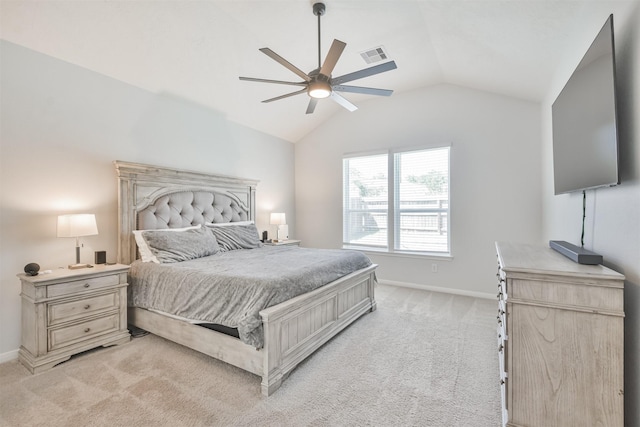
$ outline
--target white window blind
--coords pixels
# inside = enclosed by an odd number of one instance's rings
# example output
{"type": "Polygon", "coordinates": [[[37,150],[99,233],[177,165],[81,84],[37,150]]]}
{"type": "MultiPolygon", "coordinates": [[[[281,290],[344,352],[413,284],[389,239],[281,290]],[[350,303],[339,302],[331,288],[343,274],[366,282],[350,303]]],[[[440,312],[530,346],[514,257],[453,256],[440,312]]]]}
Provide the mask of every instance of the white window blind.
{"type": "Polygon", "coordinates": [[[394,215],[395,220],[394,249],[400,251],[410,251],[444,253],[449,253],[448,225],[449,197],[449,147],[417,151],[394,153],[394,167],[395,182],[394,215]]]}
{"type": "Polygon", "coordinates": [[[343,216],[343,243],[349,245],[378,248],[388,248],[388,235],[387,231],[388,217],[388,157],[387,153],[353,158],[347,158],[343,160],[344,174],[343,172],[344,198],[343,205],[344,209],[343,216]]]}
{"type": "Polygon", "coordinates": [[[353,157],[343,159],[344,176],[343,229],[343,244],[348,247],[398,252],[450,254],[449,225],[449,165],[450,147],[435,148],[353,157]]]}

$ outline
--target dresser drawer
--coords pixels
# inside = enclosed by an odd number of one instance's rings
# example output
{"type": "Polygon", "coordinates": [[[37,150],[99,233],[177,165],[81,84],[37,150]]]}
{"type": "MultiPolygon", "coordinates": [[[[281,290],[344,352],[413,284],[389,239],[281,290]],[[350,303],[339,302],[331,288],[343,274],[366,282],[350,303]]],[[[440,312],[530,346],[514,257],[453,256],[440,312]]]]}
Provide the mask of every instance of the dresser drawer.
{"type": "Polygon", "coordinates": [[[82,280],[64,282],[47,286],[47,297],[51,298],[54,297],[67,295],[85,291],[100,289],[118,285],[120,281],[119,279],[119,275],[108,275],[105,276],[89,278],[82,280]]]}
{"type": "Polygon", "coordinates": [[[119,330],[119,313],[115,313],[108,316],[103,317],[84,322],[70,326],[56,329],[49,329],[48,334],[48,351],[52,351],[62,347],[106,333],[119,330]]]}
{"type": "Polygon", "coordinates": [[[618,287],[596,286],[585,284],[554,282],[539,280],[513,280],[510,297],[515,299],[557,306],[564,306],[568,308],[580,308],[595,312],[600,311],[622,313],[622,308],[624,304],[623,295],[623,289],[618,287]]]}
{"type": "Polygon", "coordinates": [[[49,304],[47,308],[48,318],[47,326],[53,326],[60,323],[77,319],[87,316],[116,309],[119,307],[119,293],[116,291],[108,294],[90,297],[78,300],[55,304],[49,304]]]}

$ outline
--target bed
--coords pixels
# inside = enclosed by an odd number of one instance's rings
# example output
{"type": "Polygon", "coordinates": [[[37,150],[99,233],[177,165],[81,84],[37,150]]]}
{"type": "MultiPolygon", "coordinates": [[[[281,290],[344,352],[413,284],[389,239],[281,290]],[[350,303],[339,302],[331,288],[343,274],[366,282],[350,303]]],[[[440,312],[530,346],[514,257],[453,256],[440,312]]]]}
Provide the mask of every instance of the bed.
{"type": "MultiPolygon", "coordinates": [[[[167,314],[162,310],[156,310],[141,303],[128,308],[128,324],[170,340],[260,376],[262,394],[268,396],[276,391],[295,367],[329,340],[366,313],[376,309],[374,290],[376,265],[369,262],[321,286],[312,283],[316,278],[303,279],[299,285],[303,292],[282,302],[276,301],[257,312],[258,334],[245,331],[244,336],[252,336],[253,340],[231,334],[218,328],[203,327],[189,318],[167,314]]],[[[134,234],[135,230],[159,230],[185,228],[201,228],[250,223],[255,220],[255,192],[258,181],[120,161],[114,161],[118,182],[118,263],[132,264],[130,283],[142,283],[137,275],[148,266],[138,260],[140,255],[134,234]]],[[[289,247],[265,247],[255,251],[247,250],[241,255],[268,254],[270,260],[284,259],[288,256],[303,257],[305,249],[289,247]]],[[[200,260],[178,263],[188,276],[193,276],[189,269],[200,260]]],[[[259,261],[244,261],[249,266],[259,261]]],[[[274,278],[272,272],[263,276],[274,278]]],[[[222,258],[216,255],[207,258],[222,258]]]]}

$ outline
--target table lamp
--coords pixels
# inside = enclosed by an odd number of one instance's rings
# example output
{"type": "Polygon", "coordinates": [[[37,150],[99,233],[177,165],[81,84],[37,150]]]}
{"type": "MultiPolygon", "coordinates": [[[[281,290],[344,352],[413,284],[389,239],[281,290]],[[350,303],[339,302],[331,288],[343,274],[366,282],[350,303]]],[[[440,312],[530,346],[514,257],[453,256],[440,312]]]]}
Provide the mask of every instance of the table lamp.
{"type": "Polygon", "coordinates": [[[97,235],[98,233],[96,222],[94,214],[71,214],[67,215],[62,215],[58,216],[57,231],[57,237],[76,237],[76,263],[68,266],[69,269],[77,269],[91,267],[91,264],[80,264],[80,250],[79,237],[93,235],[97,235]]]}
{"type": "Polygon", "coordinates": [[[277,238],[276,242],[279,241],[288,239],[288,227],[286,224],[286,218],[285,213],[270,213],[270,225],[277,225],[277,238]]]}

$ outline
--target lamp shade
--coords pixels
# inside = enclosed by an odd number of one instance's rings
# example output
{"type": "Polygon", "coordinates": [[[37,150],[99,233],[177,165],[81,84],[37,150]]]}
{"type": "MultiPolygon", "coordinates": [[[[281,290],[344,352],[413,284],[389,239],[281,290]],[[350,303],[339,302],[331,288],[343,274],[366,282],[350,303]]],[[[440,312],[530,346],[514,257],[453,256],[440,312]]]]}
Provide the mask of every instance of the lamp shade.
{"type": "Polygon", "coordinates": [[[97,235],[98,233],[95,216],[94,214],[70,214],[68,215],[62,215],[58,216],[57,231],[57,237],[75,237],[93,235],[97,235]]]}
{"type": "Polygon", "coordinates": [[[270,216],[270,224],[273,225],[284,225],[286,224],[286,220],[285,213],[271,213],[270,216]]]}

